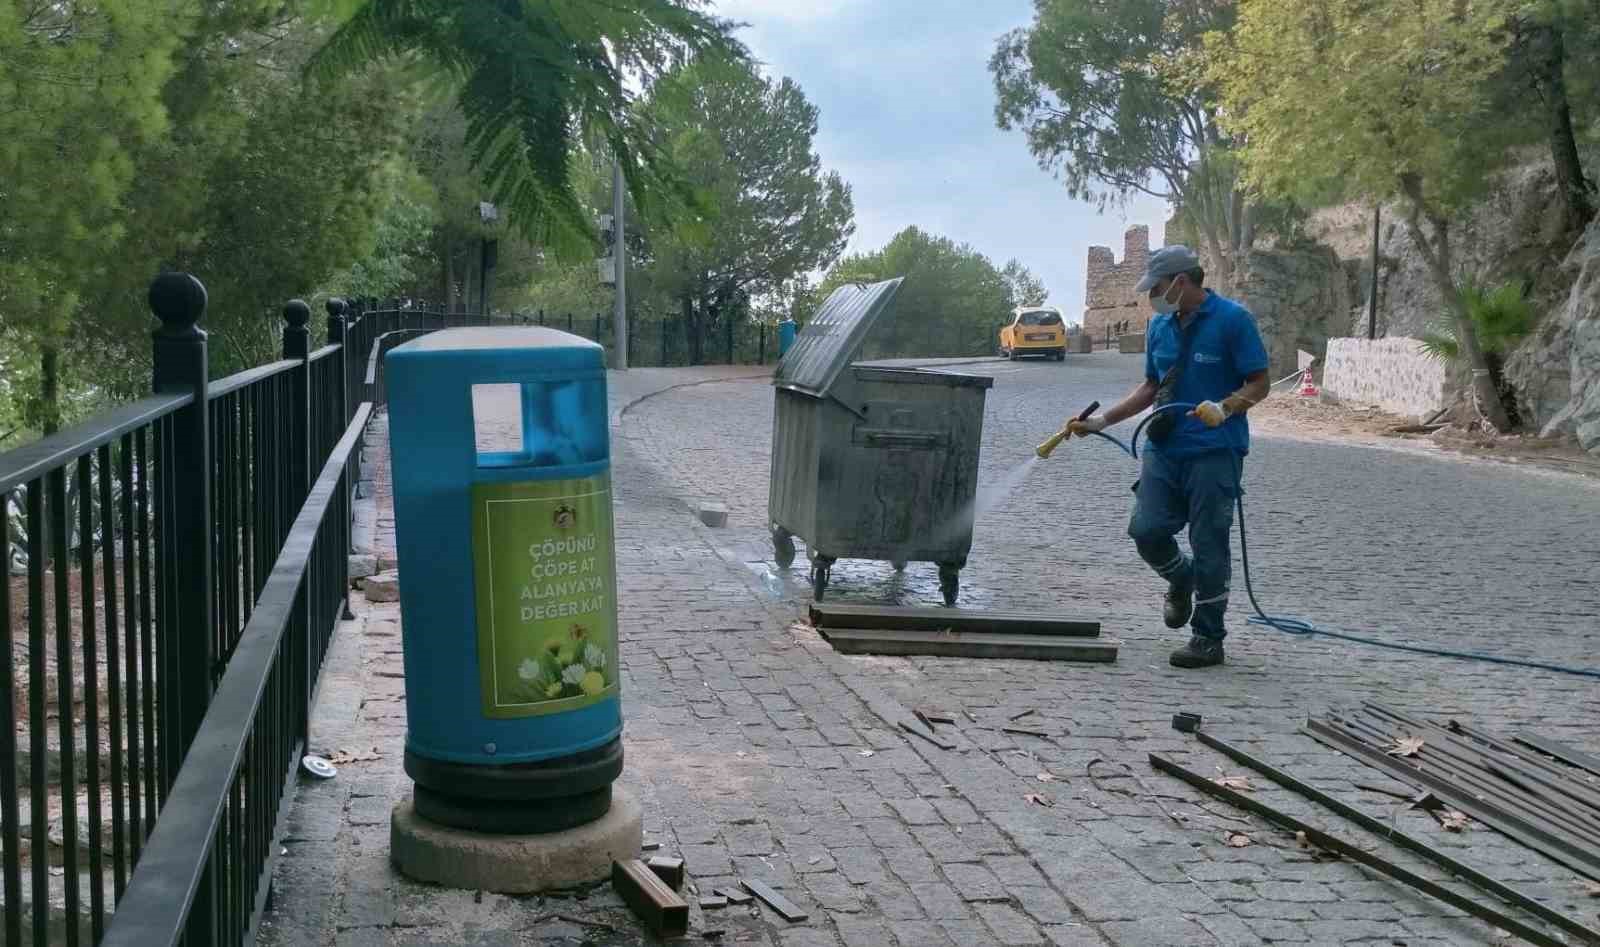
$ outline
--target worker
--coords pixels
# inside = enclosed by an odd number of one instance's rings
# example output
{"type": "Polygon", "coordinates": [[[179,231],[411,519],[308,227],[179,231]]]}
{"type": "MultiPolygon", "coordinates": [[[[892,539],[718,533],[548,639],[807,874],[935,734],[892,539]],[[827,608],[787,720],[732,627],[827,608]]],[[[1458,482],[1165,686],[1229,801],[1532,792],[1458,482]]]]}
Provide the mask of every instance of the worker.
{"type": "Polygon", "coordinates": [[[1253,316],[1238,303],[1206,289],[1199,257],[1188,248],[1177,244],[1152,253],[1136,291],[1147,294],[1155,314],[1147,330],[1144,381],[1125,398],[1101,414],[1070,422],[1069,431],[1082,437],[1137,415],[1151,407],[1175,402],[1197,406],[1186,413],[1179,409],[1159,413],[1149,422],[1129,532],[1142,558],[1168,583],[1163,612],[1168,628],[1192,627],[1190,642],[1170,654],[1170,664],[1180,668],[1204,668],[1224,663],[1225,616],[1231,583],[1230,535],[1236,498],[1250,441],[1246,411],[1269,395],[1268,358],[1253,316]],[[1174,537],[1187,525],[1192,555],[1184,555],[1174,537]]]}

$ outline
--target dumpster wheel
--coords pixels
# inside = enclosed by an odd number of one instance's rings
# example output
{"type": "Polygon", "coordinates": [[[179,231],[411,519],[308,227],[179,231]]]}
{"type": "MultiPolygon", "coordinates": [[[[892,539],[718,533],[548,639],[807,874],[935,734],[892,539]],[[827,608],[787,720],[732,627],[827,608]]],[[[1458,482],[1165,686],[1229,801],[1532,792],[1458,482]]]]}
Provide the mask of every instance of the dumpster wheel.
{"type": "Polygon", "coordinates": [[[774,527],[771,532],[771,536],[774,548],[775,561],[780,569],[788,569],[793,563],[796,556],[796,548],[793,535],[780,527],[774,527]]]}
{"type": "Polygon", "coordinates": [[[814,599],[819,602],[824,599],[831,576],[831,567],[835,560],[827,557],[815,556],[812,561],[812,566],[810,575],[813,588],[814,599]]]}
{"type": "Polygon", "coordinates": [[[940,584],[944,602],[947,607],[954,607],[959,597],[959,567],[954,566],[940,565],[940,584]]]}

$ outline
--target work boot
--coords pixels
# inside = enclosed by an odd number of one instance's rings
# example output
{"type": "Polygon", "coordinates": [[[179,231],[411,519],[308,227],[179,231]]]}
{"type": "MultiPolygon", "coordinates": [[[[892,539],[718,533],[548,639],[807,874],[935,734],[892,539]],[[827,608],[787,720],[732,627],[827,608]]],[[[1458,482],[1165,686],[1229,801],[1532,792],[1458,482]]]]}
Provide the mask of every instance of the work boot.
{"type": "Polygon", "coordinates": [[[1170,586],[1165,596],[1164,607],[1164,621],[1167,627],[1174,629],[1182,628],[1189,623],[1193,612],[1193,584],[1183,585],[1175,583],[1170,586]]]}
{"type": "Polygon", "coordinates": [[[1175,667],[1189,669],[1204,668],[1223,664],[1225,659],[1223,639],[1194,634],[1186,645],[1170,654],[1170,664],[1175,667]]]}

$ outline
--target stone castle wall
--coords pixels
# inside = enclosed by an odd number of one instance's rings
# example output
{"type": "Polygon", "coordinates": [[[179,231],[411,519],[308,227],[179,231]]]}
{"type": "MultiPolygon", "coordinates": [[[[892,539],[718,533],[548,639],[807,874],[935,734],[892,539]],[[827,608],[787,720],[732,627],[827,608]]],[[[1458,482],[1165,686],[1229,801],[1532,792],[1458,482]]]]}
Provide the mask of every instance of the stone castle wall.
{"type": "Polygon", "coordinates": [[[1129,228],[1125,234],[1122,262],[1117,262],[1111,248],[1097,246],[1089,248],[1087,262],[1086,307],[1083,318],[1084,331],[1096,340],[1105,339],[1107,327],[1127,323],[1129,332],[1143,332],[1153,313],[1144,295],[1135,292],[1134,288],[1146,268],[1151,250],[1149,227],[1141,225],[1129,228]]]}
{"type": "MultiPolygon", "coordinates": [[[[1290,371],[1297,363],[1297,352],[1302,349],[1323,357],[1329,336],[1346,335],[1353,303],[1352,272],[1334,252],[1322,246],[1288,250],[1256,249],[1236,269],[1231,290],[1218,290],[1244,305],[1254,315],[1271,359],[1271,371],[1290,371]]],[[[1091,247],[1088,254],[1084,331],[1101,346],[1111,325],[1113,337],[1124,328],[1127,333],[1143,334],[1153,315],[1147,296],[1133,290],[1146,268],[1151,251],[1149,228],[1137,225],[1126,230],[1123,259],[1119,264],[1108,247],[1091,247]]],[[[1217,268],[1202,250],[1200,259],[1209,273],[1216,274],[1217,268]]],[[[1208,276],[1208,287],[1217,283],[1208,276]]]]}

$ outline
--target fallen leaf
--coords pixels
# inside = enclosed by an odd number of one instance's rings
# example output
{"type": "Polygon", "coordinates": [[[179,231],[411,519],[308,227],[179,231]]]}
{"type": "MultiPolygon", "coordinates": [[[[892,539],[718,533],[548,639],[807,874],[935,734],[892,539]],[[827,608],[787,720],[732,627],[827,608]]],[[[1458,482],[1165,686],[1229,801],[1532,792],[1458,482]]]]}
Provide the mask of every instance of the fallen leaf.
{"type": "Polygon", "coordinates": [[[1219,766],[1217,770],[1218,776],[1211,781],[1219,786],[1238,791],[1249,792],[1253,791],[1253,787],[1246,776],[1227,776],[1219,766]]]}
{"type": "Polygon", "coordinates": [[[1050,772],[1041,772],[1037,774],[1036,779],[1041,782],[1051,782],[1055,781],[1059,778],[1050,772]]]}
{"type": "Polygon", "coordinates": [[[1468,825],[1468,817],[1463,813],[1452,810],[1439,810],[1432,813],[1446,831],[1460,832],[1468,825]]]}
{"type": "Polygon", "coordinates": [[[1038,794],[1029,793],[1022,796],[1026,802],[1044,807],[1052,807],[1053,803],[1048,797],[1038,794]]]}
{"type": "Polygon", "coordinates": [[[382,758],[376,747],[369,750],[340,750],[328,758],[328,762],[335,765],[344,765],[348,763],[374,761],[382,758]]]}
{"type": "Polygon", "coordinates": [[[1413,757],[1424,747],[1424,738],[1417,736],[1408,736],[1397,739],[1387,751],[1389,755],[1400,757],[1413,757]]]}
{"type": "Polygon", "coordinates": [[[1225,841],[1228,847],[1237,848],[1242,848],[1251,845],[1252,841],[1249,836],[1238,832],[1230,831],[1225,834],[1225,841]]]}

